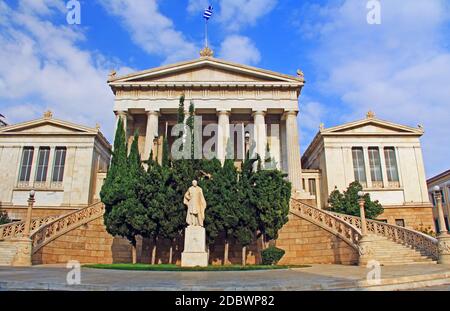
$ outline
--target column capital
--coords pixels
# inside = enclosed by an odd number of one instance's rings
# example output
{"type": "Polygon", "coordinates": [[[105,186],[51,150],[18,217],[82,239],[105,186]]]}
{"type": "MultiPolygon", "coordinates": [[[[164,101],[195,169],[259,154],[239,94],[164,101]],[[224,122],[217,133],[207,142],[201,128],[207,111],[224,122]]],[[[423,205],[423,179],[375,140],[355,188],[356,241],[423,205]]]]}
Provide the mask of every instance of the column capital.
{"type": "Polygon", "coordinates": [[[156,116],[160,116],[160,111],[157,109],[148,109],[150,110],[145,110],[146,115],[149,116],[153,115],[156,116]]]}
{"type": "Polygon", "coordinates": [[[285,119],[290,116],[295,116],[296,118],[299,112],[298,110],[287,110],[283,113],[282,118],[283,119],[285,119]]]}
{"type": "Polygon", "coordinates": [[[216,113],[218,116],[223,115],[231,116],[229,115],[231,115],[231,109],[218,109],[217,108],[216,113]]]}
{"type": "Polygon", "coordinates": [[[127,111],[125,110],[120,110],[118,111],[114,111],[115,115],[118,116],[127,116],[127,111]]]}
{"type": "Polygon", "coordinates": [[[252,117],[259,116],[257,115],[265,116],[266,114],[266,110],[260,109],[254,109],[256,110],[252,110],[252,117]]]}

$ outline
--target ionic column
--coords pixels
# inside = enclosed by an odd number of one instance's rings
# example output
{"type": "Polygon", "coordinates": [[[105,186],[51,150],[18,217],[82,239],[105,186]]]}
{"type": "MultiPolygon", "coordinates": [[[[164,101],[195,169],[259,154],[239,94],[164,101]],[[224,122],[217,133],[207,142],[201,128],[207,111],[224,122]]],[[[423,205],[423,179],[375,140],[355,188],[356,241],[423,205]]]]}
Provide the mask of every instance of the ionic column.
{"type": "Polygon", "coordinates": [[[315,180],[316,188],[316,200],[317,208],[322,209],[321,196],[320,182],[320,178],[316,178],[315,180]]]}
{"type": "Polygon", "coordinates": [[[117,130],[117,126],[118,124],[119,118],[122,119],[123,124],[125,132],[125,135],[127,135],[127,112],[125,111],[117,111],[115,112],[116,116],[116,121],[114,135],[117,130]]]}
{"type": "MultiPolygon", "coordinates": [[[[286,138],[288,173],[288,177],[292,185],[292,189],[293,195],[303,192],[302,189],[302,173],[300,151],[298,131],[297,122],[297,111],[292,110],[285,112],[284,117],[286,121],[286,138]]],[[[305,183],[306,186],[306,180],[305,183]]]]}
{"type": "MultiPolygon", "coordinates": [[[[159,136],[158,135],[159,113],[158,111],[152,110],[148,110],[150,111],[146,111],[147,117],[146,135],[145,140],[145,145],[142,160],[146,161],[149,159],[152,149],[155,154],[154,146],[154,139],[159,136]]],[[[156,154],[153,155],[156,157],[156,154]]]]}
{"type": "Polygon", "coordinates": [[[230,131],[229,120],[230,112],[226,110],[218,110],[217,113],[218,117],[217,150],[217,157],[221,162],[223,165],[226,155],[226,153],[227,143],[230,136],[230,131]]]}
{"type": "Polygon", "coordinates": [[[255,133],[254,134],[256,142],[256,151],[259,155],[261,159],[262,163],[264,163],[267,143],[267,133],[265,119],[265,112],[261,110],[260,110],[253,112],[254,123],[255,127],[254,131],[255,133]]]}

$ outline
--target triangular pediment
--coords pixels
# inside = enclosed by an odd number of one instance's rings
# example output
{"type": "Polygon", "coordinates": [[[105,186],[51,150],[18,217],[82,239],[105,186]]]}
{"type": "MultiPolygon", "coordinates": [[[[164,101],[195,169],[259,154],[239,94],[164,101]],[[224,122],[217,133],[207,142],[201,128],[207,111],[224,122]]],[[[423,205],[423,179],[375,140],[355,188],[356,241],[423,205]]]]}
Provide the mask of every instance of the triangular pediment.
{"type": "Polygon", "coordinates": [[[2,128],[0,128],[0,134],[19,135],[25,134],[36,135],[49,135],[78,134],[97,134],[99,130],[92,128],[85,127],[79,125],[56,119],[43,118],[41,119],[20,123],[2,128]]]}
{"type": "Polygon", "coordinates": [[[302,77],[296,77],[282,74],[254,67],[234,63],[208,57],[195,60],[156,68],[135,73],[120,77],[114,77],[109,80],[110,84],[115,85],[123,83],[144,82],[223,82],[255,82],[288,83],[293,83],[301,85],[304,81],[302,77]]]}
{"type": "Polygon", "coordinates": [[[322,135],[390,135],[423,135],[423,129],[419,128],[414,128],[374,118],[367,118],[359,121],[348,123],[338,126],[330,128],[324,129],[321,132],[322,135]]]}

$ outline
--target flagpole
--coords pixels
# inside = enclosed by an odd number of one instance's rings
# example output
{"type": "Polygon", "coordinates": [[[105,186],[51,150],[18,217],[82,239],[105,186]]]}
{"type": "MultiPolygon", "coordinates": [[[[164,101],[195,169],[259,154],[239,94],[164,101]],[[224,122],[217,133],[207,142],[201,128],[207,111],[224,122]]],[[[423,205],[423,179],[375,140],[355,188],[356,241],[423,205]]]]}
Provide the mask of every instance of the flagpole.
{"type": "Polygon", "coordinates": [[[205,19],[205,47],[208,47],[208,26],[207,28],[208,21],[209,20],[205,19]]]}

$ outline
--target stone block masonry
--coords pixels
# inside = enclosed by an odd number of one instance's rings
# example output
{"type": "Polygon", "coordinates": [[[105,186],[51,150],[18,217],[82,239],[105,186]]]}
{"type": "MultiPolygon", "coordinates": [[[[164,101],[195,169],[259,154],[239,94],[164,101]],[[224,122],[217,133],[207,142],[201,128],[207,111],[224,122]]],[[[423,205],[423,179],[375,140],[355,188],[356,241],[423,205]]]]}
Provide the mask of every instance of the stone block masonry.
{"type": "MultiPolygon", "coordinates": [[[[103,218],[99,218],[59,237],[49,243],[33,255],[33,264],[44,264],[65,263],[70,260],[76,260],[82,263],[98,263],[102,264],[119,263],[132,263],[131,247],[127,240],[109,235],[103,223],[103,218]]],[[[358,255],[355,249],[325,230],[313,224],[290,214],[289,221],[282,229],[275,243],[277,247],[284,249],[286,253],[279,264],[297,265],[302,264],[356,264],[358,260],[358,255]]],[[[166,240],[157,241],[156,263],[169,263],[170,245],[172,244],[172,263],[181,264],[181,254],[183,250],[183,237],[173,243],[166,240]]],[[[152,240],[139,238],[137,245],[137,261],[141,263],[150,263],[153,244],[152,240]]],[[[210,248],[209,263],[215,265],[222,265],[224,246],[224,237],[219,237],[214,246],[210,248]]],[[[231,264],[242,264],[242,247],[231,238],[229,250],[229,260],[231,264]]],[[[260,262],[258,251],[261,246],[254,243],[247,247],[246,264],[254,264],[260,262]]]]}

